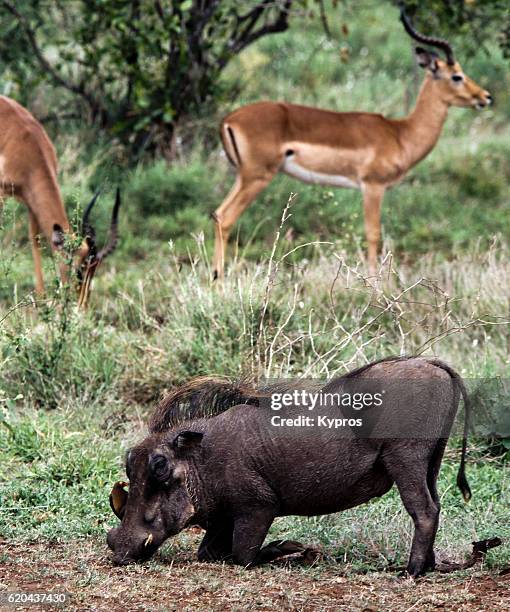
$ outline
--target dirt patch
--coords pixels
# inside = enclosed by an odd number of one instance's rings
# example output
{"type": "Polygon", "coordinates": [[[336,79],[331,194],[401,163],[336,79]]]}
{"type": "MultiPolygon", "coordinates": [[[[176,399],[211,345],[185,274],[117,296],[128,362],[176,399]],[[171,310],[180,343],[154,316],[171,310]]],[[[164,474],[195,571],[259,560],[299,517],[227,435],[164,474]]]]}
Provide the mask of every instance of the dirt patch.
{"type": "MultiPolygon", "coordinates": [[[[163,555],[148,563],[120,568],[113,567],[103,542],[92,540],[57,544],[18,544],[0,543],[0,590],[63,592],[70,593],[70,602],[66,609],[119,611],[158,610],[321,610],[358,611],[395,610],[429,610],[484,611],[490,609],[510,609],[510,574],[491,573],[479,568],[448,575],[435,574],[419,580],[402,579],[389,573],[349,574],[342,565],[324,562],[309,567],[282,562],[248,571],[231,565],[198,563],[194,559],[192,546],[172,552],[171,558],[163,555]]],[[[48,608],[32,606],[17,609],[35,610],[48,608]]]]}

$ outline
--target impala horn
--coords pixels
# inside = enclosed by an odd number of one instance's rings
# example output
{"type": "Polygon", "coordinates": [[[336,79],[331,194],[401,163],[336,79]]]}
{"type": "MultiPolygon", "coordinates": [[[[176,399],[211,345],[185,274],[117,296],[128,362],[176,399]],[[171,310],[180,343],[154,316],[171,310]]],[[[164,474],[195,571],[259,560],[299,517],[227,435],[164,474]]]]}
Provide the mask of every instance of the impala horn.
{"type": "Polygon", "coordinates": [[[105,246],[99,251],[97,251],[96,242],[96,233],[94,228],[89,221],[90,213],[98,198],[100,193],[98,190],[85,210],[82,221],[82,236],[87,239],[89,247],[89,261],[97,266],[104,259],[114,251],[118,242],[118,215],[121,203],[120,188],[117,188],[115,202],[113,207],[108,240],[105,246]]]}
{"type": "Polygon", "coordinates": [[[120,193],[120,189],[117,187],[115,202],[113,207],[108,239],[106,244],[101,250],[97,251],[96,240],[96,234],[94,229],[89,220],[90,213],[99,195],[99,190],[94,196],[88,205],[84,213],[82,221],[82,235],[87,242],[89,249],[88,254],[84,262],[83,271],[79,271],[81,284],[79,292],[78,303],[80,307],[86,308],[89,296],[91,285],[95,272],[102,261],[115,250],[118,240],[118,215],[121,202],[120,193]]]}
{"type": "Polygon", "coordinates": [[[96,241],[96,235],[94,227],[91,224],[89,220],[90,214],[100,194],[100,190],[98,190],[92,198],[85,210],[83,215],[81,232],[83,237],[86,239],[89,247],[89,258],[95,258],[96,252],[95,239],[96,241]]]}
{"type": "Polygon", "coordinates": [[[411,24],[402,7],[400,17],[400,18],[407,33],[415,40],[424,44],[438,48],[444,51],[448,65],[452,66],[455,62],[453,51],[448,41],[442,39],[426,36],[416,31],[411,24]]]}
{"type": "Polygon", "coordinates": [[[106,245],[97,253],[96,259],[99,264],[109,255],[115,250],[118,242],[118,215],[121,203],[120,188],[117,188],[115,202],[113,207],[111,220],[108,241],[106,245]]]}

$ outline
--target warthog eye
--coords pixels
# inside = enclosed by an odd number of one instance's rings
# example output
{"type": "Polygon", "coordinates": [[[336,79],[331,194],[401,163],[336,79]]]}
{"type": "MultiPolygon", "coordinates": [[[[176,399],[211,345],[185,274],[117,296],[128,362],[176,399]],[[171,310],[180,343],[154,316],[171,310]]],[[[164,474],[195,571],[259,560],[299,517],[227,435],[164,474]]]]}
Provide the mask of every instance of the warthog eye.
{"type": "Polygon", "coordinates": [[[157,481],[162,482],[166,482],[170,477],[172,473],[172,467],[169,460],[165,455],[161,454],[155,454],[150,457],[149,463],[149,467],[151,474],[157,481]]]}

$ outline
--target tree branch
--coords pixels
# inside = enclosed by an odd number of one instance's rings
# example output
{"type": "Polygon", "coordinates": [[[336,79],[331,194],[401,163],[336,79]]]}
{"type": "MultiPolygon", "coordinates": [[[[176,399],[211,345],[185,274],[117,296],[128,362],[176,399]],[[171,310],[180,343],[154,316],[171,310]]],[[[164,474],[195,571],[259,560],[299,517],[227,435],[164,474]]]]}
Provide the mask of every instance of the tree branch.
{"type": "Polygon", "coordinates": [[[200,39],[202,35],[204,29],[218,8],[220,4],[220,0],[211,0],[206,8],[201,10],[201,19],[198,21],[196,29],[196,38],[200,39]]]}
{"type": "Polygon", "coordinates": [[[101,108],[101,106],[96,99],[87,92],[83,87],[83,83],[77,84],[67,80],[55,70],[55,69],[49,62],[40,49],[37,43],[34,31],[30,25],[27,18],[19,12],[17,8],[8,0],[0,0],[2,6],[16,18],[20,26],[24,32],[34,52],[35,57],[41,66],[52,78],[56,83],[74,93],[84,98],[94,112],[98,112],[101,108]]]}
{"type": "Polygon", "coordinates": [[[288,27],[288,19],[293,0],[285,0],[283,6],[279,11],[274,21],[263,25],[257,29],[253,30],[259,18],[274,2],[270,0],[265,0],[247,14],[237,19],[238,23],[249,20],[247,26],[238,35],[237,28],[229,42],[228,49],[223,58],[218,62],[220,69],[226,65],[232,55],[236,55],[248,46],[260,38],[266,35],[285,31],[288,27]]]}
{"type": "Polygon", "coordinates": [[[331,32],[328,21],[324,3],[324,0],[318,0],[319,5],[320,17],[324,32],[328,39],[332,38],[331,32]]]}

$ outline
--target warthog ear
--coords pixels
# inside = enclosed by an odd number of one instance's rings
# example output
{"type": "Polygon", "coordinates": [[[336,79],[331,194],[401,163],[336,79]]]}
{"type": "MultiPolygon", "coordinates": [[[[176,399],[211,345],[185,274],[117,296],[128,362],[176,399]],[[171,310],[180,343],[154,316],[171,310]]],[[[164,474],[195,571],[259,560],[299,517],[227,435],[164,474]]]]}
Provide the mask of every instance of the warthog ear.
{"type": "Polygon", "coordinates": [[[124,488],[130,483],[124,482],[116,482],[113,487],[111,492],[109,498],[110,505],[115,515],[122,520],[125,513],[125,507],[127,502],[128,496],[128,492],[124,488]]]}
{"type": "Polygon", "coordinates": [[[173,441],[173,445],[175,449],[182,450],[190,450],[199,446],[201,443],[203,437],[203,433],[196,432],[190,431],[186,431],[178,434],[173,441]]]}

